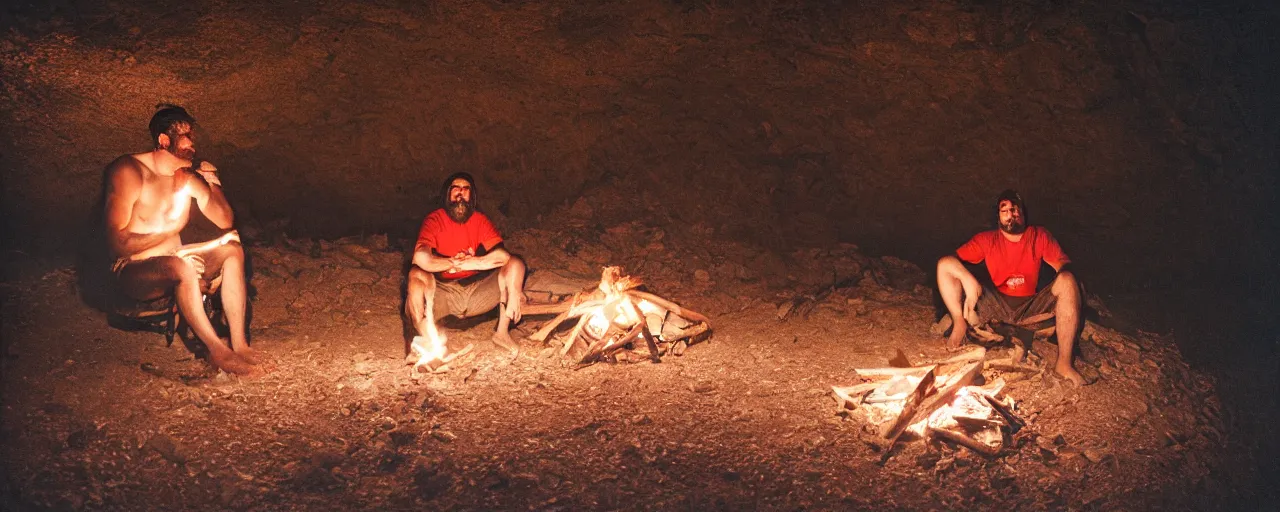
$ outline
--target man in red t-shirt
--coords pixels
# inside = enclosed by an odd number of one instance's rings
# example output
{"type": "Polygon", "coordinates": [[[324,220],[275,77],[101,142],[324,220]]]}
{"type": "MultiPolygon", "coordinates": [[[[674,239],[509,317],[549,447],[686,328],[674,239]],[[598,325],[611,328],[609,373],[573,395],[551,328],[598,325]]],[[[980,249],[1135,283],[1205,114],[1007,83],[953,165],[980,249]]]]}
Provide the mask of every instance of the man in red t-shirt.
{"type": "Polygon", "coordinates": [[[997,217],[999,229],[979,233],[958,249],[955,255],[947,255],[939,260],[937,270],[939,291],[953,321],[948,347],[958,347],[965,340],[969,328],[996,322],[1024,327],[1054,317],[1059,350],[1055,372],[1079,385],[1086,383],[1073,366],[1073,347],[1079,330],[1083,295],[1079,284],[1072,272],[1063,268],[1071,261],[1046,228],[1026,225],[1022,198],[1014,190],[1005,190],[997,200],[997,217]],[[972,264],[985,262],[995,287],[984,287],[965,267],[962,261],[972,264]],[[1038,278],[1042,261],[1058,272],[1053,281],[1037,292],[1038,278]]]}
{"type": "Polygon", "coordinates": [[[409,270],[405,308],[407,318],[418,336],[429,336],[435,328],[435,322],[447,315],[465,318],[483,314],[499,306],[499,319],[493,342],[515,353],[519,349],[510,336],[508,327],[521,319],[522,289],[526,267],[521,259],[507,252],[502,245],[503,239],[488,218],[476,209],[476,192],[473,178],[468,173],[456,173],[445,181],[443,195],[445,206],[430,213],[422,223],[409,270]]]}

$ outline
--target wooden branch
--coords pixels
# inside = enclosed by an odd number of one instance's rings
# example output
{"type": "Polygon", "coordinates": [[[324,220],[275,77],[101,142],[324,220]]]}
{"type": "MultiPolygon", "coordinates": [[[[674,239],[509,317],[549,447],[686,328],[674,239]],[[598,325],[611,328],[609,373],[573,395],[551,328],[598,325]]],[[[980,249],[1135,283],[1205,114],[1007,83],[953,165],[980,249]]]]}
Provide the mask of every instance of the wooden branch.
{"type": "Polygon", "coordinates": [[[649,301],[677,314],[679,316],[697,322],[705,322],[709,324],[709,320],[706,316],[691,310],[686,309],[675,303],[668,300],[649,293],[636,290],[627,292],[627,294],[637,299],[649,301]]]}
{"type": "Polygon", "coordinates": [[[638,324],[641,328],[641,332],[645,340],[650,353],[650,361],[658,364],[661,360],[658,351],[657,345],[653,335],[649,330],[646,316],[634,300],[628,302],[639,319],[638,324]]]}
{"type": "Polygon", "coordinates": [[[918,376],[924,372],[935,370],[937,365],[932,365],[921,367],[899,368],[892,367],[884,368],[868,368],[854,369],[859,377],[871,379],[882,379],[897,376],[918,376]]]}
{"type": "Polygon", "coordinates": [[[676,341],[697,336],[706,332],[709,330],[709,323],[701,322],[692,327],[682,330],[669,341],[676,341]]]}
{"type": "Polygon", "coordinates": [[[541,327],[539,330],[528,338],[534,341],[544,342],[551,333],[562,323],[570,318],[582,316],[587,310],[603,304],[604,300],[590,300],[574,306],[568,310],[559,315],[551,321],[541,327]]]}
{"type": "Polygon", "coordinates": [[[936,363],[935,364],[941,365],[959,363],[965,363],[977,360],[982,360],[986,358],[987,349],[983,347],[976,347],[965,352],[936,363]]]}
{"type": "Polygon", "coordinates": [[[898,438],[907,426],[911,424],[911,420],[916,414],[917,410],[935,381],[934,366],[930,366],[914,389],[910,392],[899,415],[893,422],[886,424],[881,434],[884,438],[892,440],[889,447],[890,451],[898,438]]]}
{"type": "Polygon", "coordinates": [[[521,310],[522,315],[528,316],[567,312],[574,306],[570,300],[556,303],[541,303],[525,304],[521,310]]]}
{"type": "Polygon", "coordinates": [[[982,455],[989,457],[995,457],[999,452],[999,448],[990,446],[973,439],[965,435],[951,431],[947,429],[928,427],[927,431],[931,435],[952,442],[970,449],[982,455]]]}
{"type": "Polygon", "coordinates": [[[863,398],[866,393],[873,390],[881,385],[880,381],[872,383],[865,383],[846,387],[832,386],[833,394],[839,406],[843,409],[853,409],[862,403],[863,398]]]}
{"type": "Polygon", "coordinates": [[[1009,371],[1031,373],[1038,373],[1043,371],[1039,368],[1031,366],[1022,365],[1010,358],[1002,358],[985,361],[986,367],[1003,371],[1009,371]]]}
{"type": "Polygon", "coordinates": [[[565,356],[576,344],[579,336],[585,325],[589,320],[589,316],[585,315],[581,315],[578,322],[572,330],[563,347],[560,352],[560,356],[565,356]]]}
{"type": "Polygon", "coordinates": [[[939,389],[938,393],[934,395],[914,413],[911,424],[923,417],[927,418],[933,411],[953,400],[959,389],[972,383],[975,378],[980,374],[984,364],[980,361],[968,364],[962,371],[947,382],[944,387],[939,389]]]}
{"type": "Polygon", "coordinates": [[[1011,407],[1002,401],[997,399],[993,395],[982,395],[988,404],[990,404],[993,408],[1009,425],[1011,434],[1016,434],[1026,423],[1014,414],[1011,407]]]}
{"type": "Polygon", "coordinates": [[[592,343],[588,348],[586,353],[579,362],[580,367],[592,364],[598,361],[612,349],[623,347],[638,335],[645,328],[643,321],[635,326],[615,340],[612,335],[616,330],[613,324],[600,339],[592,343]]]}

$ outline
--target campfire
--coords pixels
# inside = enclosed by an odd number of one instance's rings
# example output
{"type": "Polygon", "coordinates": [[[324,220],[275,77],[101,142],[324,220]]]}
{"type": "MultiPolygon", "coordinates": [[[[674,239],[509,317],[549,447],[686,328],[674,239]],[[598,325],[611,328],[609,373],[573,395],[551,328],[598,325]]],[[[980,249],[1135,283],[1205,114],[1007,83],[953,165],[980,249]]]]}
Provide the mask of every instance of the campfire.
{"type": "Polygon", "coordinates": [[[458,351],[447,353],[447,338],[435,326],[433,322],[428,322],[428,336],[415,336],[410,346],[413,354],[416,354],[418,359],[413,368],[413,372],[417,373],[420,368],[425,368],[432,373],[442,373],[450,370],[449,363],[469,353],[474,347],[470,344],[458,351]]]}
{"type": "MultiPolygon", "coordinates": [[[[1015,433],[1024,423],[1013,414],[1014,405],[1011,399],[1000,399],[1005,383],[1002,378],[980,386],[974,384],[987,364],[985,349],[980,347],[932,365],[857,369],[858,376],[872,381],[847,387],[833,386],[833,393],[842,410],[858,412],[868,424],[879,426],[879,437],[888,442],[883,457],[889,457],[893,448],[905,434],[931,442],[938,440],[958,444],[986,456],[994,456],[1003,449],[1007,434],[1015,433]]],[[[906,360],[900,354],[894,361],[906,360]]]]}
{"type": "Polygon", "coordinates": [[[703,315],[660,297],[637,289],[643,284],[639,279],[623,274],[621,267],[612,266],[603,268],[601,280],[596,289],[578,293],[556,308],[562,310],[559,315],[544,325],[529,338],[544,343],[557,328],[570,319],[579,318],[562,342],[560,355],[577,359],[580,367],[603,361],[645,361],[660,362],[662,356],[669,354],[681,355],[692,339],[710,330],[709,319],[703,315]]]}

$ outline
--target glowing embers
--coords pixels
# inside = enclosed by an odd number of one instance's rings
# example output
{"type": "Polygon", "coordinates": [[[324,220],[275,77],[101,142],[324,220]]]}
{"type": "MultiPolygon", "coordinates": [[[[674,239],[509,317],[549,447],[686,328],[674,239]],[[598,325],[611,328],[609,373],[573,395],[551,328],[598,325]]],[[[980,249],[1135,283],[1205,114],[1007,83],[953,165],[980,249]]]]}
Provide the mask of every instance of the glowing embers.
{"type": "Polygon", "coordinates": [[[1015,433],[1023,423],[1013,415],[1013,404],[998,398],[1004,387],[1004,381],[1000,379],[983,386],[973,385],[981,376],[985,363],[986,349],[978,348],[932,365],[901,368],[872,368],[856,370],[859,376],[873,381],[848,387],[833,387],[833,393],[843,409],[878,428],[878,438],[888,443],[883,452],[886,459],[896,444],[904,435],[927,440],[943,440],[961,445],[987,456],[994,456],[1003,448],[1007,433],[1015,433]]]}
{"type": "Polygon", "coordinates": [[[545,341],[563,322],[578,316],[578,321],[563,340],[559,351],[561,355],[572,357],[584,365],[602,361],[615,361],[648,360],[658,363],[662,355],[671,354],[680,355],[693,338],[709,331],[709,322],[706,317],[660,297],[637,290],[641,283],[638,279],[624,275],[620,267],[604,267],[600,283],[595,290],[576,294],[566,310],[529,337],[535,341],[545,341]]]}

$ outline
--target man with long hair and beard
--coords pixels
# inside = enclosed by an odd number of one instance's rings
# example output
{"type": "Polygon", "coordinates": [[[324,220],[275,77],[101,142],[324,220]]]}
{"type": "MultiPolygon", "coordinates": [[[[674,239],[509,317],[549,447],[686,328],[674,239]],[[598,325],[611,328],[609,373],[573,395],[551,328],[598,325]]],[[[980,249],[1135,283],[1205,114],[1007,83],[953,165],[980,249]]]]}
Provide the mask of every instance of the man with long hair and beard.
{"type": "Polygon", "coordinates": [[[1053,317],[1059,349],[1055,372],[1078,385],[1085,385],[1085,380],[1073,365],[1073,348],[1080,329],[1083,294],[1079,283],[1072,272],[1065,268],[1071,261],[1048,230],[1040,226],[1027,226],[1023,200],[1015,190],[1005,190],[998,198],[996,204],[996,221],[998,229],[978,233],[954,253],[940,259],[937,266],[938,288],[953,322],[947,346],[958,348],[966,338],[970,328],[992,323],[1001,323],[1021,327],[1053,317]],[[972,264],[985,263],[995,287],[981,285],[961,261],[972,264]],[[1052,282],[1037,291],[1041,263],[1049,264],[1057,273],[1052,282]]]}
{"type": "Polygon", "coordinates": [[[436,322],[449,315],[461,318],[473,317],[499,307],[498,324],[492,338],[495,344],[514,353],[518,352],[518,347],[509,334],[509,326],[520,321],[526,267],[520,258],[509,253],[503,246],[503,239],[487,216],[477,210],[477,197],[474,179],[469,174],[460,172],[448,177],[443,184],[443,206],[429,213],[422,223],[409,270],[405,308],[406,319],[418,336],[435,336],[436,322]]]}
{"type": "Polygon", "coordinates": [[[237,232],[233,229],[233,213],[222,191],[216,168],[206,161],[193,169],[196,152],[194,135],[195,119],[182,107],[161,104],[149,123],[153,150],[119,157],[106,170],[105,225],[108,243],[115,259],[112,269],[122,293],[138,300],[149,300],[173,293],[181,316],[207,348],[209,361],[216,367],[227,372],[244,375],[261,373],[258,354],[247,344],[245,318],[247,294],[244,252],[237,232]],[[203,291],[220,275],[222,284],[221,300],[230,331],[230,346],[219,338],[203,307],[203,291]],[[179,234],[189,221],[192,199],[209,220],[225,232],[211,241],[184,245],[179,234]]]}

